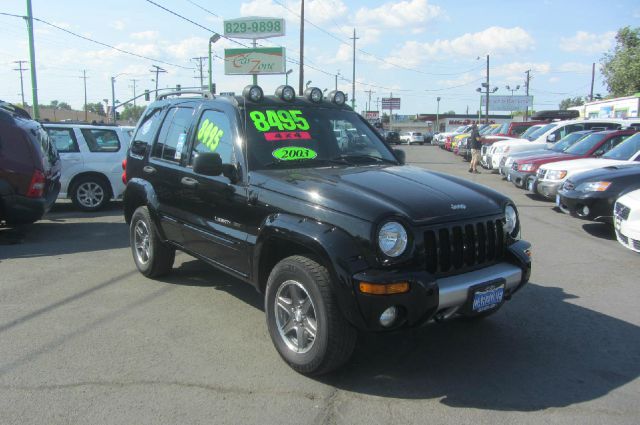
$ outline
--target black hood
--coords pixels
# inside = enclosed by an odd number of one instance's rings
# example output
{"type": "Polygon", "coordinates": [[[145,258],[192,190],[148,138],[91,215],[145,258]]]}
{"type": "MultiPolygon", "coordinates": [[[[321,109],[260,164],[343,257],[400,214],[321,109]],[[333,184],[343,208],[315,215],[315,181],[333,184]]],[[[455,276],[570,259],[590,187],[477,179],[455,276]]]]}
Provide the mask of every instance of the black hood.
{"type": "Polygon", "coordinates": [[[400,215],[415,223],[450,221],[490,215],[501,214],[508,198],[486,187],[455,177],[410,166],[371,166],[365,167],[307,168],[284,170],[264,170],[253,172],[251,176],[251,184],[258,187],[284,195],[373,222],[387,215],[400,215]]]}
{"type": "Polygon", "coordinates": [[[611,181],[621,179],[629,179],[633,180],[638,179],[640,182],[640,164],[622,164],[620,165],[610,166],[584,172],[580,173],[568,179],[577,185],[584,182],[599,181],[611,181]]]}

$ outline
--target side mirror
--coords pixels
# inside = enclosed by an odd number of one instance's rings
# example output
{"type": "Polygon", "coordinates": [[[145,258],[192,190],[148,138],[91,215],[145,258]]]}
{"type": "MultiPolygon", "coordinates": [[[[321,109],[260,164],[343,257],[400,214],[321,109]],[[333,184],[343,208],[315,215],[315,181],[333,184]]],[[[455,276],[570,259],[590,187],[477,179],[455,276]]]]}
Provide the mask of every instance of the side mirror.
{"type": "Polygon", "coordinates": [[[551,143],[555,143],[556,139],[556,135],[555,134],[551,134],[547,136],[547,142],[551,143]]]}
{"type": "Polygon", "coordinates": [[[393,152],[398,161],[399,161],[401,165],[405,165],[406,161],[406,154],[404,150],[398,149],[393,149],[393,152]]]}
{"type": "Polygon", "coordinates": [[[200,153],[195,157],[193,165],[193,171],[198,174],[209,176],[217,176],[222,174],[223,168],[221,157],[218,153],[212,153],[208,152],[206,153],[200,153]]]}

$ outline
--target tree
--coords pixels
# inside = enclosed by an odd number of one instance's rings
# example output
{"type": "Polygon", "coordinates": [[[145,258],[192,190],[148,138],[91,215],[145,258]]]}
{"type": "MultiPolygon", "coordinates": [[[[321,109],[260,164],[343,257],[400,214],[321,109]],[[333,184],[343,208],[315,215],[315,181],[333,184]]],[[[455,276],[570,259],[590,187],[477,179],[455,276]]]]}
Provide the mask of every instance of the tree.
{"type": "Polygon", "coordinates": [[[71,106],[68,103],[64,102],[60,102],[58,103],[58,107],[59,109],[68,110],[72,110],[71,106]]]}
{"type": "Polygon", "coordinates": [[[446,112],[445,111],[444,115],[455,115],[455,111],[454,110],[450,110],[446,112]]]}
{"type": "Polygon", "coordinates": [[[127,104],[123,110],[120,115],[120,119],[130,121],[137,121],[145,110],[145,106],[134,106],[127,104]]]}
{"type": "Polygon", "coordinates": [[[89,103],[85,105],[85,109],[89,112],[95,113],[101,116],[106,116],[104,106],[101,102],[98,102],[94,103],[89,103]]]}
{"type": "Polygon", "coordinates": [[[640,92],[640,27],[632,29],[628,26],[619,29],[616,36],[616,45],[614,49],[605,54],[601,60],[602,68],[602,73],[609,91],[615,97],[628,96],[640,92]]]}
{"type": "Polygon", "coordinates": [[[583,98],[579,96],[577,97],[564,99],[560,102],[559,107],[560,110],[566,110],[570,107],[583,105],[587,99],[587,97],[583,98]]]}

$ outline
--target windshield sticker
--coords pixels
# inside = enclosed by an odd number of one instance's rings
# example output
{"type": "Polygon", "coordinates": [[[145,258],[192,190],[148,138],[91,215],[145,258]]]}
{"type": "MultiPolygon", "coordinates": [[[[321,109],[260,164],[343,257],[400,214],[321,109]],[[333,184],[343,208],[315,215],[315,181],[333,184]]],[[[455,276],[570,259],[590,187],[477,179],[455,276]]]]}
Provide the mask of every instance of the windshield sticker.
{"type": "Polygon", "coordinates": [[[310,149],[302,147],[284,147],[273,151],[272,153],[273,157],[284,161],[306,159],[312,159],[316,158],[317,154],[316,152],[310,149]]]}
{"type": "Polygon", "coordinates": [[[251,111],[249,115],[256,129],[260,132],[266,132],[277,129],[279,131],[293,131],[297,130],[302,131],[310,130],[309,122],[302,116],[302,111],[298,110],[268,110],[262,111],[254,110],[256,111],[251,111]]]}
{"type": "Polygon", "coordinates": [[[201,124],[197,134],[197,140],[207,147],[213,153],[217,148],[220,140],[225,132],[207,118],[201,124]]]}
{"type": "Polygon", "coordinates": [[[263,133],[267,141],[275,141],[296,140],[312,140],[310,132],[299,131],[297,132],[273,132],[263,133]]]}

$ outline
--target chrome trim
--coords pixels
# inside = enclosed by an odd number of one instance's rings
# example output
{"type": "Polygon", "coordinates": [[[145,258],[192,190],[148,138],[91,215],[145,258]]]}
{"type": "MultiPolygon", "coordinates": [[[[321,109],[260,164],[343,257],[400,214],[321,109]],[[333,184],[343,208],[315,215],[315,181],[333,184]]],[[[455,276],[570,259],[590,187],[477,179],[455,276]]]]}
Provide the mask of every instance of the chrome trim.
{"type": "Polygon", "coordinates": [[[450,277],[440,279],[436,280],[439,288],[439,303],[438,310],[442,309],[462,305],[467,301],[468,291],[472,286],[497,279],[505,279],[506,283],[506,290],[514,289],[522,280],[522,270],[517,266],[507,263],[501,263],[478,270],[450,277]]]}

